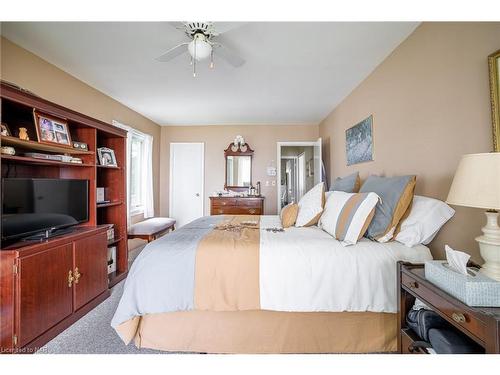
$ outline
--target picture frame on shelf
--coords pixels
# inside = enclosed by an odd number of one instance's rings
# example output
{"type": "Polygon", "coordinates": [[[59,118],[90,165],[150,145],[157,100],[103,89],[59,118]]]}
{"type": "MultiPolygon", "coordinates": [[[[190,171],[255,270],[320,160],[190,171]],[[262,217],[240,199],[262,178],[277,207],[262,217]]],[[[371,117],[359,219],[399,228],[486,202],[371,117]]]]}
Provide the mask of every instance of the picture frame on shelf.
{"type": "Polygon", "coordinates": [[[3,122],[0,125],[0,132],[1,136],[11,136],[12,134],[7,124],[3,122]]]}
{"type": "Polygon", "coordinates": [[[97,149],[98,155],[99,164],[103,166],[118,167],[115,155],[114,150],[109,148],[103,147],[97,149]]]}
{"type": "Polygon", "coordinates": [[[40,112],[34,111],[34,119],[38,142],[48,144],[56,144],[64,147],[73,148],[71,137],[68,127],[68,123],[66,120],[58,119],[40,112]]]}

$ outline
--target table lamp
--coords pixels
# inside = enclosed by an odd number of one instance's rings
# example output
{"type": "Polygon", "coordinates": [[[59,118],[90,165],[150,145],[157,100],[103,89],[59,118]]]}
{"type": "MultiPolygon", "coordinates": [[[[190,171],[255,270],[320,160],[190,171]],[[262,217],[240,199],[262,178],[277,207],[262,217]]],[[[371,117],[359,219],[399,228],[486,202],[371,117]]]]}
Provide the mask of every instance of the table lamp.
{"type": "Polygon", "coordinates": [[[498,219],[500,207],[500,152],[494,152],[490,153],[470,154],[463,156],[459,164],[452,183],[446,202],[453,205],[486,209],[487,224],[482,229],[483,235],[476,238],[480,248],[480,253],[485,262],[482,266],[481,271],[483,274],[500,282],[500,228],[498,224],[498,219]]]}

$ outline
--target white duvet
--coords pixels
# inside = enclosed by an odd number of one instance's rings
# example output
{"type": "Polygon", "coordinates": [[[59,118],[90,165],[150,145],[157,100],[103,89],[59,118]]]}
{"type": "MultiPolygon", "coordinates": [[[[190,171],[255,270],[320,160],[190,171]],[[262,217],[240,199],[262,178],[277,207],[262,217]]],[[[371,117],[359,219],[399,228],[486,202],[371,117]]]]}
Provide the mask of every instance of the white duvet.
{"type": "Polygon", "coordinates": [[[265,228],[281,227],[278,216],[261,216],[260,249],[260,297],[261,309],[266,310],[303,312],[320,311],[338,312],[347,311],[364,311],[396,313],[397,306],[396,261],[401,260],[418,263],[433,259],[428,247],[421,245],[410,248],[397,242],[377,243],[364,238],[355,245],[345,247],[327,233],[317,227],[298,228],[292,227],[283,232],[268,232],[265,228]]]}

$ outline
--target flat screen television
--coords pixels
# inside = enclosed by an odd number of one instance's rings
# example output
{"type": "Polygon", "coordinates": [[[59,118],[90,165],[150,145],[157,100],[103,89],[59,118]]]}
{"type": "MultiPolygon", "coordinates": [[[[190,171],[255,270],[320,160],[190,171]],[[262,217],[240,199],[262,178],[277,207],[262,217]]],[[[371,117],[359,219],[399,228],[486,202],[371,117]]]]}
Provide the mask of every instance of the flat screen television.
{"type": "Polygon", "coordinates": [[[2,178],[2,220],[1,236],[4,241],[22,238],[45,232],[47,234],[63,228],[67,228],[89,220],[89,181],[78,179],[53,179],[23,178],[2,178]]]}

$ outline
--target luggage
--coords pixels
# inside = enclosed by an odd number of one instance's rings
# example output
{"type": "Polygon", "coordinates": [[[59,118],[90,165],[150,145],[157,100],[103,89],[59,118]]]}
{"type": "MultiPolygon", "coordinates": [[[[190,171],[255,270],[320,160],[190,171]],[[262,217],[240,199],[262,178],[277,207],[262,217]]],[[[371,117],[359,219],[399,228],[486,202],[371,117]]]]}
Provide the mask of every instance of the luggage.
{"type": "Polygon", "coordinates": [[[408,313],[406,318],[406,322],[409,327],[424,341],[429,342],[428,331],[433,328],[449,327],[449,323],[432,310],[424,309],[423,308],[418,310],[411,309],[408,313]]]}
{"type": "Polygon", "coordinates": [[[438,354],[484,354],[484,349],[472,340],[457,330],[452,328],[452,329],[431,328],[428,333],[429,341],[434,351],[438,354]]]}
{"type": "Polygon", "coordinates": [[[444,319],[432,310],[422,308],[417,310],[411,309],[408,313],[406,319],[407,324],[418,336],[422,340],[413,342],[412,347],[429,349],[430,347],[436,354],[469,354],[484,353],[484,349],[479,345],[465,335],[460,332],[444,319]]]}

